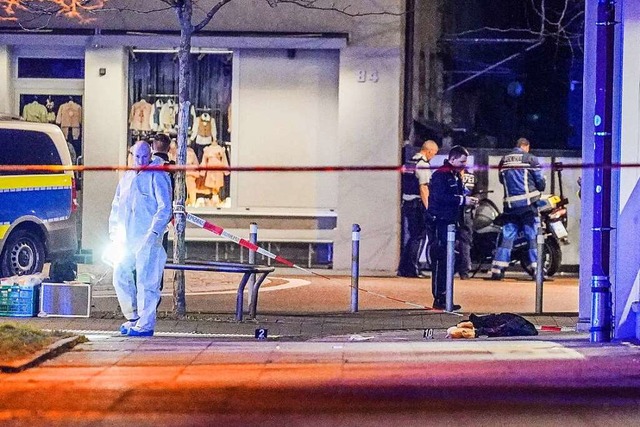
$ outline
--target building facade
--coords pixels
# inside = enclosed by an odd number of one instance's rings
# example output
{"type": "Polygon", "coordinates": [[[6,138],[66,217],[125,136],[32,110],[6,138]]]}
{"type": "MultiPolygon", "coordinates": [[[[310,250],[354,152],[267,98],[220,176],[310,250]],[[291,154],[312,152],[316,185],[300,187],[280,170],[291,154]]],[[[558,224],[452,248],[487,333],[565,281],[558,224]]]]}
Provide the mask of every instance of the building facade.
{"type": "MultiPolygon", "coordinates": [[[[289,5],[270,7],[267,1],[229,3],[201,33],[193,35],[191,101],[193,105],[190,138],[201,163],[205,158],[235,166],[391,166],[399,164],[402,82],[403,0],[358,2],[358,12],[385,11],[397,13],[352,17],[333,11],[315,11],[289,5]]],[[[174,132],[177,92],[175,48],[179,43],[178,23],[173,11],[138,14],[108,10],[96,15],[97,19],[87,24],[62,19],[52,20],[45,31],[25,31],[9,26],[0,31],[0,111],[22,115],[27,105],[36,102],[49,108],[49,120],[60,123],[85,166],[126,165],[129,145],[159,129],[174,132]],[[72,102],[82,109],[77,123],[61,123],[68,114],[60,114],[61,107],[72,102]]],[[[227,176],[203,177],[188,210],[228,229],[232,233],[247,237],[250,222],[259,224],[259,240],[276,252],[287,247],[303,250],[309,265],[348,271],[351,260],[351,230],[354,223],[361,224],[361,270],[367,272],[394,272],[398,261],[399,179],[397,172],[317,173],[300,172],[290,173],[233,172],[227,176]]],[[[107,219],[119,172],[85,172],[82,177],[82,248],[99,255],[107,241],[107,219]]],[[[189,227],[186,239],[214,255],[219,238],[189,227]]],[[[133,2],[146,7],[151,2],[133,2]]]]}

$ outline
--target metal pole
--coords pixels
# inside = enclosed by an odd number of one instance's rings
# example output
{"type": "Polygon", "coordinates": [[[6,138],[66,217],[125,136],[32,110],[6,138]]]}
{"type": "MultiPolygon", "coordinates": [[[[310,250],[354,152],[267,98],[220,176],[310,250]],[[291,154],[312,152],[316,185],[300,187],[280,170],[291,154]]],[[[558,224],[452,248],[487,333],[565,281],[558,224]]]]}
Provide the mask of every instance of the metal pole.
{"type": "Polygon", "coordinates": [[[446,311],[453,312],[453,280],[455,264],[455,240],[456,228],[455,224],[449,224],[447,228],[447,247],[446,270],[446,311]]]}
{"type": "Polygon", "coordinates": [[[358,282],[359,278],[359,251],[360,233],[361,229],[358,224],[352,224],[352,257],[351,280],[351,313],[355,313],[358,312],[358,290],[359,286],[358,282]]]}
{"type": "Polygon", "coordinates": [[[592,295],[590,338],[591,342],[607,342],[611,340],[612,330],[611,284],[609,279],[611,218],[611,172],[612,150],[613,107],[614,58],[615,38],[615,2],[611,0],[599,0],[597,12],[596,53],[596,82],[594,130],[594,182],[593,229],[593,256],[591,289],[592,295]]]}
{"type": "MultiPolygon", "coordinates": [[[[251,273],[248,283],[250,295],[250,318],[255,318],[255,308],[258,304],[255,304],[257,298],[256,279],[256,275],[251,273]]],[[[256,223],[252,222],[250,224],[249,242],[257,245],[257,239],[258,227],[256,223]]],[[[249,264],[254,265],[256,262],[256,252],[253,250],[249,250],[248,261],[249,264]]]]}
{"type": "Polygon", "coordinates": [[[544,279],[543,275],[544,269],[544,249],[545,237],[542,228],[540,224],[538,224],[537,243],[537,263],[535,272],[536,288],[536,313],[540,315],[543,311],[543,283],[544,279]]]}

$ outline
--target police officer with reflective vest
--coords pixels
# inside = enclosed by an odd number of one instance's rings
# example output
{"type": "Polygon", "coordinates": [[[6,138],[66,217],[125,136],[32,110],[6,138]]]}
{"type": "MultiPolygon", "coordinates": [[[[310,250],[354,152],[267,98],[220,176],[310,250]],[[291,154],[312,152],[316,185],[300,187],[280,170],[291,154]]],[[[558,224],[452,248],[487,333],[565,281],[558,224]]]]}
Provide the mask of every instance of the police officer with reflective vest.
{"type": "Polygon", "coordinates": [[[491,280],[501,280],[504,276],[504,270],[509,266],[513,244],[519,232],[523,231],[529,243],[528,258],[528,267],[534,272],[537,264],[537,251],[536,238],[539,225],[539,218],[536,204],[545,188],[545,180],[538,159],[530,153],[530,142],[525,138],[520,138],[512,152],[502,158],[499,164],[499,179],[504,188],[503,214],[504,222],[502,229],[502,238],[496,252],[491,271],[491,280]]]}
{"type": "Polygon", "coordinates": [[[437,144],[432,140],[428,140],[423,143],[421,150],[405,163],[406,170],[402,175],[402,206],[401,210],[402,220],[402,244],[398,276],[409,277],[420,277],[419,257],[426,242],[425,213],[428,204],[429,190],[428,186],[431,174],[430,165],[430,160],[437,154],[438,148],[437,144]]]}

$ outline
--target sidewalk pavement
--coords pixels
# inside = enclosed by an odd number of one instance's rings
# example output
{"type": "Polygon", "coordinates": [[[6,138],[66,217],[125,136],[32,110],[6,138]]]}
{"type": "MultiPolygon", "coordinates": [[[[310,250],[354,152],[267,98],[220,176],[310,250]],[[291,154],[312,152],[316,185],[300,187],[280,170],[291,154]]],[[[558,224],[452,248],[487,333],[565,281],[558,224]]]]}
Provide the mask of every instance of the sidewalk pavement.
{"type": "MultiPolygon", "coordinates": [[[[315,313],[292,315],[279,313],[259,314],[256,319],[250,319],[238,322],[229,313],[189,314],[183,319],[177,319],[168,314],[160,314],[156,327],[156,336],[175,337],[203,337],[234,340],[255,339],[256,329],[266,329],[269,339],[293,341],[322,340],[367,340],[384,341],[407,340],[422,340],[426,329],[436,340],[445,338],[447,328],[456,324],[469,316],[430,310],[369,310],[356,313],[331,313],[319,314],[315,313]]],[[[81,334],[104,333],[118,335],[118,330],[123,320],[117,312],[96,312],[89,318],[5,318],[10,320],[44,329],[71,331],[81,334]]],[[[531,315],[524,314],[526,318],[540,329],[542,335],[575,334],[575,329],[578,319],[575,314],[531,315]]]]}

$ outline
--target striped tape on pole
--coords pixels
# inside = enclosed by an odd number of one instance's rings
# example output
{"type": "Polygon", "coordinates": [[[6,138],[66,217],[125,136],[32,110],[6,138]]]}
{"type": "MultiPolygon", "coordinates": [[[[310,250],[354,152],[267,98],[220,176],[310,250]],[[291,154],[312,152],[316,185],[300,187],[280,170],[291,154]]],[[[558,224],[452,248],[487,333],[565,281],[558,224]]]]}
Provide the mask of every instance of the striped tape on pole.
{"type": "Polygon", "coordinates": [[[191,223],[197,226],[236,243],[243,247],[256,252],[275,261],[283,264],[330,280],[328,277],[312,271],[299,266],[289,260],[264,249],[253,243],[247,240],[235,235],[212,223],[187,212],[186,214],[186,220],[191,223]]]}

